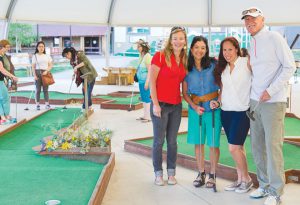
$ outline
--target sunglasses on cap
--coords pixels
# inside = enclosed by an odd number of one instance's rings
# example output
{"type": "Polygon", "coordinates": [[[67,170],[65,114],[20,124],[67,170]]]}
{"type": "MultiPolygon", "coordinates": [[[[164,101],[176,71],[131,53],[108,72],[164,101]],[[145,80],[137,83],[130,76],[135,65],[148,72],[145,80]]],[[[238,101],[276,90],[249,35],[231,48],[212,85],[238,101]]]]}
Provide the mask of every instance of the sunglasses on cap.
{"type": "Polygon", "coordinates": [[[262,13],[261,11],[255,8],[251,8],[253,9],[248,9],[243,11],[242,14],[244,16],[251,13],[257,13],[255,12],[262,13]]]}
{"type": "Polygon", "coordinates": [[[176,30],[181,30],[185,32],[185,28],[184,27],[174,26],[176,27],[172,27],[171,32],[174,32],[176,30]]]}

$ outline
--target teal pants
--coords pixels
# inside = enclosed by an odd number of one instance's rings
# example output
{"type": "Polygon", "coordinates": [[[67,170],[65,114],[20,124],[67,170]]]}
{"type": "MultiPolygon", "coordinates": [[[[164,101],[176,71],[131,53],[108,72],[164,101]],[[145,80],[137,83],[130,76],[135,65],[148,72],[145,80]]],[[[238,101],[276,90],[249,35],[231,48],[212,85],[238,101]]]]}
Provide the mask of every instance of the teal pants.
{"type": "Polygon", "coordinates": [[[214,113],[215,117],[214,120],[215,124],[214,141],[213,138],[212,117],[212,112],[205,112],[200,117],[189,105],[188,114],[188,132],[187,143],[197,145],[206,143],[209,147],[219,147],[220,145],[220,140],[221,124],[220,109],[215,110],[214,113]],[[201,133],[200,130],[200,119],[201,121],[201,133]]]}
{"type": "Polygon", "coordinates": [[[8,90],[4,83],[4,81],[0,81],[0,115],[3,116],[8,116],[10,112],[10,102],[8,92],[8,90]]]}

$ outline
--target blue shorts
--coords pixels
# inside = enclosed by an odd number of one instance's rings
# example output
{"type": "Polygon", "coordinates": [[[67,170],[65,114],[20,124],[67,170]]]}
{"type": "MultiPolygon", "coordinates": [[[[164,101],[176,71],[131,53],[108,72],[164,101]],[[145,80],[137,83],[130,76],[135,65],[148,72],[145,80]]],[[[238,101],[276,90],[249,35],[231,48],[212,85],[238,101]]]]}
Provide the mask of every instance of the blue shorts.
{"type": "Polygon", "coordinates": [[[212,117],[212,112],[205,112],[200,117],[189,105],[188,114],[188,132],[187,143],[192,144],[198,145],[201,144],[205,144],[206,139],[207,137],[207,142],[206,144],[210,147],[219,147],[220,145],[220,136],[221,128],[220,109],[215,110],[214,114],[215,116],[215,128],[214,141],[213,138],[212,117]],[[201,120],[201,134],[200,131],[200,118],[201,120]]]}
{"type": "Polygon", "coordinates": [[[247,116],[245,111],[223,111],[222,109],[221,114],[221,119],[226,135],[227,135],[228,143],[234,145],[243,145],[248,134],[248,133],[250,126],[250,120],[247,116]]]}
{"type": "Polygon", "coordinates": [[[146,103],[150,103],[151,102],[150,95],[150,88],[149,86],[148,90],[146,90],[144,89],[145,83],[139,83],[139,88],[142,102],[146,103]]]}

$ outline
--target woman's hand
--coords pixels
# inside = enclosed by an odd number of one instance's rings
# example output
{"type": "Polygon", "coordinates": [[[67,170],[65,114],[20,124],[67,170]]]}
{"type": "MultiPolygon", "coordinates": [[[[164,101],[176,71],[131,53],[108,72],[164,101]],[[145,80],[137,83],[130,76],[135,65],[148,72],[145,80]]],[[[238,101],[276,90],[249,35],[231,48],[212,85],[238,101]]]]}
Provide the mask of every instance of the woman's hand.
{"type": "Polygon", "coordinates": [[[153,114],[156,116],[160,118],[161,116],[161,107],[158,105],[153,105],[153,114]]]}
{"type": "Polygon", "coordinates": [[[149,89],[149,83],[146,82],[144,86],[144,89],[147,90],[149,89]]]}
{"type": "Polygon", "coordinates": [[[34,76],[34,80],[36,80],[37,82],[38,78],[35,74],[34,76]]]}
{"type": "Polygon", "coordinates": [[[16,82],[18,81],[18,78],[16,76],[12,76],[13,81],[16,82]]]}
{"type": "Polygon", "coordinates": [[[220,107],[220,102],[215,100],[211,100],[210,103],[210,108],[212,109],[216,109],[220,107]]]}
{"type": "Polygon", "coordinates": [[[44,71],[43,71],[42,75],[47,75],[48,71],[46,70],[44,71]]]}
{"type": "Polygon", "coordinates": [[[198,105],[195,105],[192,107],[198,115],[202,115],[203,114],[205,110],[204,107],[202,107],[198,105]]]}

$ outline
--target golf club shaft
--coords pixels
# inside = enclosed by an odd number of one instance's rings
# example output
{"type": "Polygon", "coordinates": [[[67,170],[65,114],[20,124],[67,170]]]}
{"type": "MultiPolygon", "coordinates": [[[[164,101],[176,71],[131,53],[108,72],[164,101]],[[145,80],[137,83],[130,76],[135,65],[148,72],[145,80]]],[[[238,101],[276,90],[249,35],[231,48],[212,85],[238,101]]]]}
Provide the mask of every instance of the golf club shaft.
{"type": "Polygon", "coordinates": [[[215,164],[216,160],[215,162],[216,158],[215,160],[216,155],[215,138],[215,109],[212,109],[212,130],[213,128],[212,132],[213,131],[212,135],[213,151],[213,160],[212,160],[214,167],[215,165],[214,170],[215,168],[214,175],[214,182],[215,180],[214,188],[213,186],[215,193],[216,191],[216,173],[217,165],[215,164]]]}
{"type": "Polygon", "coordinates": [[[133,100],[134,88],[134,83],[133,86],[131,96],[129,109],[131,109],[133,100]]]}

